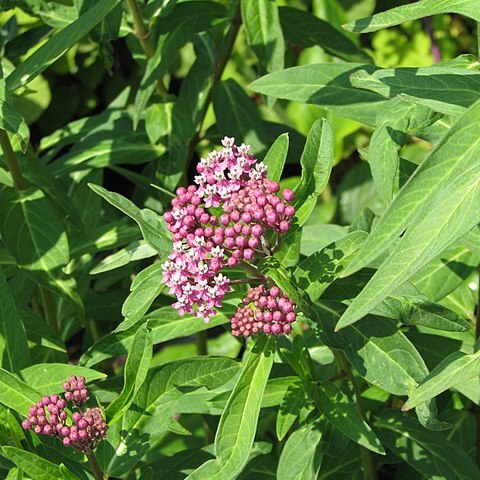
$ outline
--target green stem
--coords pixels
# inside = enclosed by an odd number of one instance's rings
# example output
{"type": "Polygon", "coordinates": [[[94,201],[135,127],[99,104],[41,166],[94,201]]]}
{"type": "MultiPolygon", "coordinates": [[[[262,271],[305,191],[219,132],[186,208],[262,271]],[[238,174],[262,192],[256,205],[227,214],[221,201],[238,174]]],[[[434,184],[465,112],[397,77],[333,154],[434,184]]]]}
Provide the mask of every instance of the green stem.
{"type": "Polygon", "coordinates": [[[7,132],[4,130],[0,129],[0,145],[13,180],[14,186],[16,190],[21,191],[26,189],[26,183],[22,175],[16,156],[9,139],[7,132]]]}
{"type": "Polygon", "coordinates": [[[52,292],[44,287],[39,286],[39,293],[43,309],[44,317],[46,322],[57,334],[59,330],[58,325],[55,306],[54,299],[52,292]]]}
{"type": "Polygon", "coordinates": [[[480,60],[480,22],[477,22],[476,25],[477,43],[477,55],[480,60]]]}
{"type": "Polygon", "coordinates": [[[92,450],[88,448],[85,452],[92,472],[96,480],[104,480],[108,477],[105,476],[101,470],[97,460],[92,450]]]}
{"type": "MultiPolygon", "coordinates": [[[[474,405],[474,411],[476,423],[476,462],[480,467],[480,408],[478,405],[474,405]]],[[[480,267],[479,265],[478,270],[479,275],[477,289],[478,287],[478,293],[476,315],[475,331],[476,335],[477,343],[480,337],[480,267]]],[[[480,25],[478,22],[477,27],[480,25]]]]}
{"type": "MultiPolygon", "coordinates": [[[[135,27],[135,34],[138,39],[147,58],[152,58],[155,52],[150,37],[150,30],[146,27],[141,13],[138,7],[136,0],[127,0],[128,7],[132,16],[135,27]]],[[[168,92],[161,78],[157,80],[157,91],[162,98],[167,98],[168,92]]]]}
{"type": "MultiPolygon", "coordinates": [[[[354,390],[356,399],[355,404],[358,411],[366,423],[367,421],[366,414],[361,401],[361,389],[353,374],[349,363],[343,352],[337,350],[333,350],[335,359],[341,371],[343,371],[352,383],[354,390]]],[[[361,457],[363,469],[364,477],[365,480],[377,480],[377,471],[374,459],[371,451],[362,446],[360,446],[361,457]]]]}
{"type": "Polygon", "coordinates": [[[196,334],[197,355],[202,356],[204,356],[208,355],[207,335],[206,331],[201,331],[196,334]]]}

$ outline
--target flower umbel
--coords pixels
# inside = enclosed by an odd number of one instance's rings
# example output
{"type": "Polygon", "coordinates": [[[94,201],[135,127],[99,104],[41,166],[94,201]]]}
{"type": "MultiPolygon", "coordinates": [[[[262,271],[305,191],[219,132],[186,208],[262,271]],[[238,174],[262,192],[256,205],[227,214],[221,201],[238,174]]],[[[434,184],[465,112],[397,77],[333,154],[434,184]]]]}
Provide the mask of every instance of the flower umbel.
{"type": "MultiPolygon", "coordinates": [[[[197,165],[196,185],[177,188],[176,196],[172,201],[172,210],[165,213],[164,218],[173,237],[173,250],[163,267],[163,279],[177,299],[173,305],[181,315],[193,313],[208,322],[215,313],[215,308],[221,307],[224,295],[231,290],[230,279],[220,272],[225,268],[242,265],[251,271],[256,271],[255,261],[272,254],[279,248],[281,236],[290,229],[291,220],[295,213],[292,203],[295,194],[287,188],[279,196],[279,184],[266,177],[267,166],[250,155],[250,147],[244,144],[236,146],[233,138],[225,137],[222,142],[224,148],[219,151],[213,151],[197,165]],[[208,209],[215,208],[213,212],[208,209]]],[[[268,327],[260,328],[267,333],[268,327]]],[[[272,333],[277,334],[275,326],[272,333]]]]}
{"type": "Polygon", "coordinates": [[[97,407],[89,408],[84,413],[82,409],[88,397],[88,392],[85,386],[85,378],[72,376],[63,385],[65,392],[64,399],[55,394],[43,398],[30,408],[28,418],[22,422],[22,427],[27,430],[33,429],[35,433],[57,437],[62,440],[63,444],[83,452],[89,449],[94,449],[100,441],[105,438],[107,427],[101,409],[97,407]],[[77,409],[71,416],[71,423],[68,418],[67,407],[67,401],[73,403],[72,407],[77,409]]]}

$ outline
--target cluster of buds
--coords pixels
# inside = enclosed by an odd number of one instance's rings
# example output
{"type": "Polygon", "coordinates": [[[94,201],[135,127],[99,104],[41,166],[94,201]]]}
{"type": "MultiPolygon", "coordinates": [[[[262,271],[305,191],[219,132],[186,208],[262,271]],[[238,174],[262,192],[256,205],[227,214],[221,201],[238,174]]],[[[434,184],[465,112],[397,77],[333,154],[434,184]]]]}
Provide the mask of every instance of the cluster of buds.
{"type": "Polygon", "coordinates": [[[173,304],[180,314],[192,313],[208,322],[215,313],[215,309],[221,306],[224,295],[230,290],[230,280],[220,272],[225,266],[234,267],[243,263],[248,267],[254,265],[255,259],[273,254],[279,246],[281,235],[289,230],[291,220],[296,211],[291,204],[295,196],[290,189],[283,190],[281,198],[278,194],[280,186],[266,177],[267,167],[252,156],[247,145],[235,146],[233,138],[225,137],[222,142],[224,148],[219,151],[213,151],[197,165],[196,185],[177,188],[176,196],[172,201],[172,210],[163,214],[168,228],[173,235],[173,251],[163,266],[163,280],[177,298],[177,302],[173,304]],[[215,212],[207,211],[214,206],[215,212]]]}
{"type": "Polygon", "coordinates": [[[289,334],[291,331],[291,325],[296,319],[296,315],[294,311],[295,305],[289,297],[284,294],[282,295],[280,289],[276,286],[271,287],[268,292],[263,285],[254,288],[250,288],[247,295],[242,301],[243,305],[238,307],[234,316],[230,318],[232,333],[235,336],[241,336],[248,337],[253,334],[260,332],[276,335],[289,334]]]}
{"type": "Polygon", "coordinates": [[[60,438],[65,446],[70,446],[79,451],[84,451],[95,448],[98,442],[105,438],[107,427],[101,409],[97,407],[87,409],[84,413],[82,409],[88,397],[88,392],[85,387],[85,377],[70,376],[70,381],[64,382],[65,398],[61,398],[56,394],[44,397],[29,409],[28,419],[22,422],[22,427],[27,430],[33,429],[34,433],[47,435],[60,438]],[[72,403],[78,410],[73,413],[71,417],[73,423],[68,424],[67,401],[72,403]]]}

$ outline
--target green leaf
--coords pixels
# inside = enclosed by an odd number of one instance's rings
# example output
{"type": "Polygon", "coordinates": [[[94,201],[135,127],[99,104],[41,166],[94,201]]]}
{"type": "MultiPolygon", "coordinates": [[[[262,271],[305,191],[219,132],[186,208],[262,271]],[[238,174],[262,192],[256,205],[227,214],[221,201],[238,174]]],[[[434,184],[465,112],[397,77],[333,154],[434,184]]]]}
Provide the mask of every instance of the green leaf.
{"type": "Polygon", "coordinates": [[[6,84],[4,79],[0,79],[0,129],[8,132],[15,136],[20,142],[23,151],[26,151],[28,145],[30,134],[28,126],[22,117],[13,105],[11,96],[6,88],[6,84]]]}
{"type": "Polygon", "coordinates": [[[294,190],[295,196],[294,204],[295,210],[295,216],[299,226],[302,226],[308,218],[316,205],[318,197],[325,187],[329,180],[334,158],[333,153],[333,133],[327,119],[316,120],[308,135],[305,147],[300,160],[302,171],[300,182],[294,190]]]}
{"type": "Polygon", "coordinates": [[[121,325],[121,328],[117,327],[116,331],[125,330],[138,321],[148,310],[154,301],[162,291],[166,285],[162,282],[163,275],[162,264],[158,263],[154,263],[139,273],[135,278],[131,286],[131,292],[125,301],[122,307],[122,314],[125,318],[121,325]]]}
{"type": "Polygon", "coordinates": [[[134,336],[131,349],[128,355],[124,370],[124,383],[123,388],[120,394],[108,407],[106,411],[107,418],[110,418],[109,426],[118,421],[122,414],[127,411],[141,386],[145,380],[152,357],[153,351],[152,335],[147,322],[140,327],[134,336]]]}
{"type": "Polygon", "coordinates": [[[416,406],[437,396],[441,393],[466,381],[479,376],[480,372],[480,351],[472,354],[465,354],[461,352],[455,352],[451,354],[439,363],[417,388],[413,392],[404,406],[402,410],[408,410],[416,406]]]}
{"type": "Polygon", "coordinates": [[[388,205],[400,188],[400,162],[399,151],[407,141],[407,134],[431,125],[439,116],[427,107],[414,104],[398,98],[393,98],[389,104],[387,110],[377,118],[378,126],[371,138],[368,153],[368,158],[373,179],[377,190],[386,205],[388,205]]]}
{"type": "Polygon", "coordinates": [[[72,23],[68,25],[46,43],[39,48],[18,66],[6,79],[7,86],[11,92],[28,83],[42,72],[69,49],[79,41],[91,30],[111,11],[120,3],[120,0],[100,0],[94,4],[95,5],[72,23]]]}
{"type": "Polygon", "coordinates": [[[90,272],[91,275],[94,275],[107,272],[125,265],[131,262],[153,257],[157,255],[157,251],[144,241],[140,240],[131,243],[124,248],[102,259],[90,272]]]}
{"type": "Polygon", "coordinates": [[[213,105],[217,123],[220,135],[234,136],[238,140],[252,146],[252,153],[257,154],[265,149],[265,131],[258,111],[255,105],[247,95],[244,90],[235,80],[230,78],[224,81],[218,81],[213,90],[213,105]]]}
{"type": "Polygon", "coordinates": [[[385,451],[381,443],[375,434],[359,413],[355,406],[347,396],[332,382],[324,381],[319,384],[315,392],[315,401],[320,412],[337,428],[345,435],[355,442],[376,453],[384,455],[385,451]]]}
{"type": "Polygon", "coordinates": [[[0,369],[0,403],[22,415],[27,416],[29,411],[29,408],[40,399],[41,394],[20,380],[12,374],[4,369],[0,369]]]}
{"type": "Polygon", "coordinates": [[[176,411],[178,403],[185,393],[204,386],[209,389],[214,389],[224,384],[237,374],[239,367],[238,362],[227,358],[196,358],[174,362],[149,370],[145,381],[135,397],[134,401],[136,408],[126,411],[120,421],[116,422],[108,431],[106,441],[100,443],[97,449],[96,454],[103,471],[110,476],[119,477],[126,475],[141,459],[151,446],[160,440],[167,431],[171,420],[176,411]],[[135,451],[135,455],[131,455],[131,451],[135,451]]]}
{"type": "Polygon", "coordinates": [[[262,74],[283,69],[284,63],[285,48],[282,29],[280,25],[279,12],[276,0],[245,0],[241,2],[241,12],[248,43],[252,49],[259,61],[260,73],[262,74]]]}
{"type": "MultiPolygon", "coordinates": [[[[177,310],[169,306],[158,309],[149,314],[144,317],[144,321],[148,321],[154,345],[160,343],[177,338],[180,338],[224,324],[228,322],[228,315],[234,314],[235,308],[224,304],[222,312],[211,318],[210,323],[205,323],[193,314],[187,315],[180,317],[177,310]]],[[[135,324],[127,330],[123,330],[120,323],[119,330],[108,334],[103,337],[88,350],[81,358],[81,364],[87,367],[94,365],[103,360],[116,356],[125,354],[130,351],[134,336],[139,326],[135,324]]]]}
{"type": "Polygon", "coordinates": [[[377,14],[372,16],[353,21],[343,26],[346,30],[363,33],[372,32],[413,20],[443,13],[455,13],[467,16],[477,21],[480,21],[480,14],[476,0],[450,0],[446,1],[426,0],[421,0],[411,4],[403,5],[377,14]]]}
{"type": "Polygon", "coordinates": [[[289,145],[289,137],[288,133],[284,133],[278,137],[269,149],[263,161],[268,168],[267,173],[268,178],[273,181],[279,182],[281,177],[287,156],[289,145]]]}
{"type": "Polygon", "coordinates": [[[90,369],[74,365],[69,365],[58,363],[45,363],[30,366],[21,370],[20,375],[25,383],[43,395],[48,395],[52,393],[59,393],[63,391],[63,382],[67,381],[71,375],[80,376],[85,377],[86,383],[105,378],[106,374],[90,369]]]}
{"type": "Polygon", "coordinates": [[[430,108],[434,111],[453,116],[458,116],[479,99],[480,73],[474,70],[437,66],[432,67],[384,69],[369,73],[364,70],[359,70],[350,76],[351,83],[355,87],[368,90],[388,98],[399,96],[405,101],[418,102],[417,108],[430,108]]]}
{"type": "Polygon", "coordinates": [[[90,188],[96,193],[101,196],[111,204],[134,220],[139,226],[143,236],[146,242],[157,251],[160,256],[166,256],[171,250],[171,240],[167,234],[167,231],[164,223],[156,213],[148,209],[141,210],[132,202],[118,193],[108,191],[102,187],[94,184],[89,184],[90,188]]]}
{"type": "Polygon", "coordinates": [[[305,48],[319,46],[323,48],[326,53],[350,62],[371,62],[371,58],[367,54],[357,47],[353,41],[345,34],[341,31],[336,29],[332,24],[300,9],[288,7],[279,7],[280,19],[286,40],[293,45],[305,48]]]}
{"type": "Polygon", "coordinates": [[[349,234],[337,241],[332,243],[303,260],[293,272],[293,279],[300,290],[305,292],[309,297],[311,301],[315,302],[322,294],[340,275],[345,266],[364,242],[368,233],[361,231],[357,231],[349,234]]]}
{"type": "Polygon", "coordinates": [[[14,298],[10,289],[2,268],[0,266],[0,296],[1,300],[0,305],[0,366],[11,372],[16,372],[25,367],[31,363],[31,358],[24,326],[22,320],[16,307],[14,298]]]}
{"type": "Polygon", "coordinates": [[[58,465],[47,460],[31,452],[14,447],[8,446],[1,447],[1,454],[15,464],[30,477],[34,480],[50,480],[53,478],[64,480],[77,480],[77,477],[65,468],[63,464],[58,465]]]}
{"type": "Polygon", "coordinates": [[[304,386],[301,384],[293,384],[288,386],[282,401],[279,407],[276,420],[276,432],[278,440],[282,441],[298,417],[306,402],[306,394],[304,386]]]}
{"type": "Polygon", "coordinates": [[[263,394],[273,363],[274,350],[273,339],[264,336],[259,338],[254,346],[233,390],[221,417],[214,442],[215,459],[209,460],[187,477],[190,480],[198,480],[202,479],[217,480],[228,478],[234,478],[242,471],[248,460],[250,451],[254,442],[263,394]]]}
{"type": "Polygon", "coordinates": [[[376,71],[375,67],[364,64],[344,63],[324,63],[295,67],[272,73],[258,79],[250,85],[251,90],[267,95],[293,101],[316,104],[343,117],[349,118],[370,125],[376,125],[376,115],[385,109],[386,101],[383,97],[375,93],[355,88],[350,84],[350,75],[359,70],[365,70],[370,73],[376,71]]]}
{"type": "Polygon", "coordinates": [[[341,328],[356,321],[370,311],[398,286],[407,280],[450,245],[468,233],[480,220],[480,139],[480,128],[475,120],[480,113],[480,101],[465,113],[443,138],[441,142],[422,164],[396,197],[354,259],[343,273],[345,277],[371,261],[397,240],[398,235],[407,229],[399,243],[358,297],[354,300],[343,316],[337,328],[341,328]],[[472,142],[472,137],[478,140],[472,142]]]}
{"type": "Polygon", "coordinates": [[[283,448],[279,461],[276,478],[279,480],[316,480],[321,466],[323,454],[319,446],[323,436],[324,424],[319,424],[310,424],[295,431],[288,439],[283,448]]]}
{"type": "Polygon", "coordinates": [[[76,283],[74,278],[65,274],[63,270],[69,262],[69,248],[67,236],[62,221],[41,190],[34,188],[19,192],[5,188],[0,193],[0,231],[3,241],[21,269],[39,283],[69,298],[73,303],[79,315],[83,318],[83,304],[76,290],[76,283]]]}
{"type": "Polygon", "coordinates": [[[426,430],[413,418],[403,415],[397,411],[385,411],[375,424],[382,429],[382,440],[384,444],[403,460],[417,470],[420,474],[429,478],[441,480],[457,479],[462,480],[469,480],[480,477],[480,471],[472,459],[462,448],[439,433],[426,430]]]}

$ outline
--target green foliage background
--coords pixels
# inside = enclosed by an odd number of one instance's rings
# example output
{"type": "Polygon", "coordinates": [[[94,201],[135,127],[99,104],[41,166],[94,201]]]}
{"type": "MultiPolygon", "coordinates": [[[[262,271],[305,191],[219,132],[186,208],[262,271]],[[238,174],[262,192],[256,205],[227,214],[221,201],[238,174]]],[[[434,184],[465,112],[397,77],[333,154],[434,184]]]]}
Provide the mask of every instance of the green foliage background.
{"type": "Polygon", "coordinates": [[[96,452],[101,469],[112,478],[221,479],[474,479],[479,478],[480,420],[479,304],[480,223],[480,97],[478,1],[326,0],[177,0],[0,0],[0,371],[0,479],[93,479],[86,458],[49,439],[21,430],[20,423],[39,396],[59,391],[68,375],[84,375],[109,421],[109,435],[96,452]],[[197,161],[218,145],[225,134],[251,145],[254,155],[269,164],[269,177],[296,191],[296,227],[284,237],[281,250],[259,268],[297,303],[301,319],[290,337],[241,342],[229,333],[228,320],[247,289],[237,287],[208,325],[191,315],[179,317],[162,282],[161,265],[172,245],[162,217],[177,186],[191,183],[197,161]]]}

